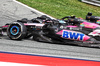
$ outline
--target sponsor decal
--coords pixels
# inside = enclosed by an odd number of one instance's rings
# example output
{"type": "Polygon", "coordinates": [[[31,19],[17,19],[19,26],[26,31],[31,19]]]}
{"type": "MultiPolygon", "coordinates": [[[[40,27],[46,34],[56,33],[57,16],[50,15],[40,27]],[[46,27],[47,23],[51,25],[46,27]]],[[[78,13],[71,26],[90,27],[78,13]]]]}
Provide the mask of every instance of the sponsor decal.
{"type": "Polygon", "coordinates": [[[81,33],[76,32],[78,33],[75,32],[67,31],[64,30],[62,36],[63,38],[75,40],[79,40],[83,41],[83,39],[85,35],[81,33]]]}
{"type": "Polygon", "coordinates": [[[29,26],[27,25],[31,26],[29,25],[34,26],[44,26],[44,24],[36,23],[24,23],[24,25],[29,26]]]}
{"type": "Polygon", "coordinates": [[[100,36],[100,30],[98,29],[96,30],[95,30],[92,32],[87,35],[97,36],[100,36]]]}
{"type": "Polygon", "coordinates": [[[67,23],[63,20],[58,20],[60,24],[61,23],[67,23]]]}
{"type": "Polygon", "coordinates": [[[98,21],[95,23],[100,24],[100,20],[96,20],[98,21]]]}
{"type": "Polygon", "coordinates": [[[92,28],[94,26],[91,24],[92,25],[88,24],[81,23],[80,25],[81,27],[85,27],[92,28]]]}
{"type": "Polygon", "coordinates": [[[85,25],[85,27],[93,27],[93,25],[85,25]]]}
{"type": "Polygon", "coordinates": [[[79,25],[82,27],[86,26],[82,23],[79,25]]]}

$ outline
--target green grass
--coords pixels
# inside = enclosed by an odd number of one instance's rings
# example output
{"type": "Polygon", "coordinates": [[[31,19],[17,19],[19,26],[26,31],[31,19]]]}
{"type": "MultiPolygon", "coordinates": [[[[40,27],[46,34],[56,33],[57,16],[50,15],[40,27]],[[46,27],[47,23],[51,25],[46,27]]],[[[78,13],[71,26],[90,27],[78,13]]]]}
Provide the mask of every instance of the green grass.
{"type": "Polygon", "coordinates": [[[100,7],[95,6],[80,2],[79,0],[17,0],[27,5],[36,9],[49,15],[59,19],[65,16],[73,15],[77,15],[75,16],[80,17],[85,18],[85,17],[88,12],[92,12],[94,14],[92,15],[100,16],[100,7]]]}

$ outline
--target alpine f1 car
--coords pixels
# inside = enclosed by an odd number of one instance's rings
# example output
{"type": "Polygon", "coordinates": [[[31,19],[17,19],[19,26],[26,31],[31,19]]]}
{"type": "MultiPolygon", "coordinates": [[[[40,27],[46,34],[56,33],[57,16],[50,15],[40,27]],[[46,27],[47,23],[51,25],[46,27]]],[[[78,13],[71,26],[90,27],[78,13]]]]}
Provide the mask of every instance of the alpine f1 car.
{"type": "Polygon", "coordinates": [[[92,16],[92,13],[90,11],[86,16],[86,20],[88,20],[94,23],[100,24],[100,17],[98,16],[92,16]]]}
{"type": "MultiPolygon", "coordinates": [[[[69,44],[73,44],[81,46],[96,47],[100,47],[100,39],[96,39],[99,38],[100,34],[100,26],[97,24],[83,21],[80,18],[80,23],[81,25],[81,23],[84,24],[84,27],[80,27],[79,25],[75,25],[78,23],[79,23],[79,22],[75,22],[75,24],[71,24],[73,23],[69,24],[68,22],[70,21],[66,20],[59,20],[49,19],[51,18],[44,16],[40,16],[42,17],[38,17],[31,20],[29,20],[25,18],[21,20],[18,20],[9,24],[5,24],[7,25],[1,27],[1,32],[6,31],[7,31],[7,35],[10,39],[15,40],[19,40],[30,37],[31,36],[33,36],[33,40],[46,42],[55,43],[69,44]],[[86,27],[92,29],[90,32],[90,30],[88,31],[83,28],[86,27]]],[[[76,20],[78,19],[74,17],[70,17],[69,15],[69,20],[71,19],[72,22],[74,18],[76,20]]]]}

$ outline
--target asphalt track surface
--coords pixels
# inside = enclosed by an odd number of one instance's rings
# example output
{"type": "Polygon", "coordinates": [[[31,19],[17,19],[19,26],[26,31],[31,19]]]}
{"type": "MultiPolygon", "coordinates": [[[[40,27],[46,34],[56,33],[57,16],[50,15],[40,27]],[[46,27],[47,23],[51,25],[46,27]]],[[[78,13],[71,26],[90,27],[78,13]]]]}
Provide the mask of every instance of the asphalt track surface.
{"type": "MultiPolygon", "coordinates": [[[[25,39],[21,41],[17,41],[11,40],[6,36],[6,33],[5,36],[0,36],[1,40],[0,38],[0,51],[9,52],[19,53],[32,54],[42,55],[49,56],[63,57],[68,58],[82,59],[89,60],[93,60],[100,61],[100,49],[96,48],[81,47],[77,46],[68,45],[54,44],[40,42],[34,41],[30,38],[31,39],[25,39]]],[[[25,7],[11,0],[0,0],[0,25],[5,25],[3,24],[8,23],[18,20],[16,19],[26,18],[30,19],[41,15],[42,14],[38,14],[38,13],[33,11],[33,13],[31,12],[32,10],[25,7]]]]}

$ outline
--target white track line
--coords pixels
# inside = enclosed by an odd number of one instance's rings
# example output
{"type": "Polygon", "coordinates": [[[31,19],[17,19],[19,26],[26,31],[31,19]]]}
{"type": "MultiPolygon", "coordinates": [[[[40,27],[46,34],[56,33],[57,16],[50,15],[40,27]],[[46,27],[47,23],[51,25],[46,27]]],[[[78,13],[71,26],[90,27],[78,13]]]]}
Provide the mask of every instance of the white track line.
{"type": "Polygon", "coordinates": [[[0,60],[0,66],[43,66],[45,65],[40,65],[30,64],[20,63],[8,62],[1,62],[0,60]]]}
{"type": "Polygon", "coordinates": [[[45,15],[53,19],[56,19],[52,17],[51,16],[39,11],[26,5],[16,0],[12,0],[15,2],[19,4],[32,10],[42,15],[45,15]]]}

